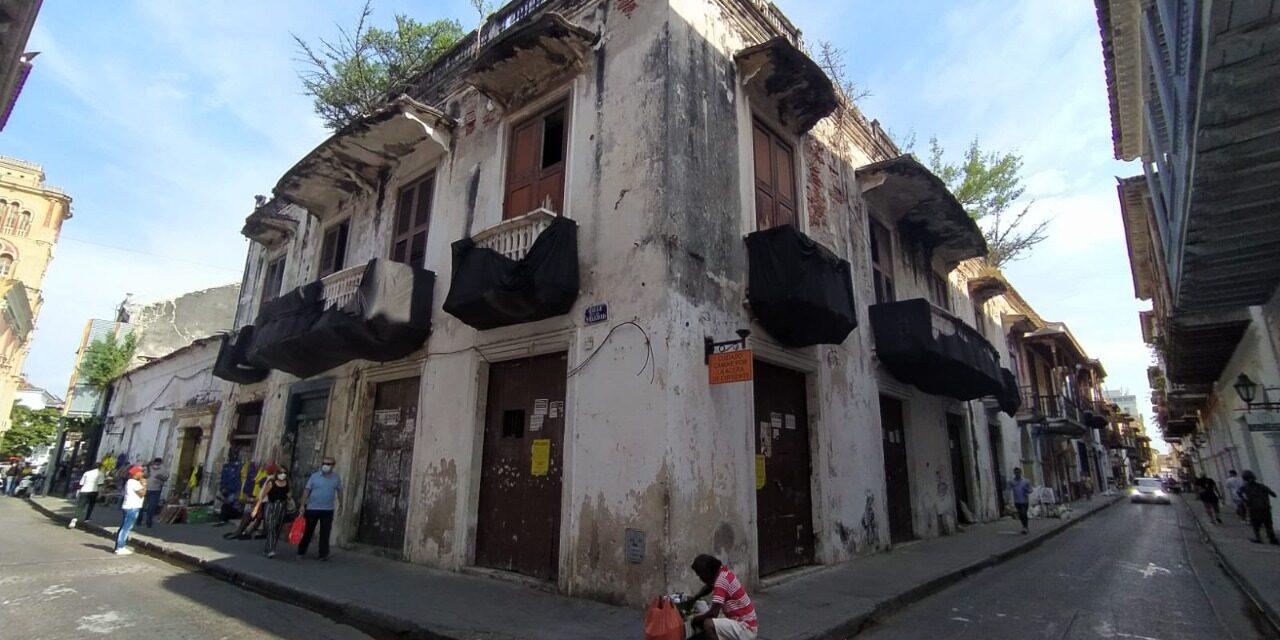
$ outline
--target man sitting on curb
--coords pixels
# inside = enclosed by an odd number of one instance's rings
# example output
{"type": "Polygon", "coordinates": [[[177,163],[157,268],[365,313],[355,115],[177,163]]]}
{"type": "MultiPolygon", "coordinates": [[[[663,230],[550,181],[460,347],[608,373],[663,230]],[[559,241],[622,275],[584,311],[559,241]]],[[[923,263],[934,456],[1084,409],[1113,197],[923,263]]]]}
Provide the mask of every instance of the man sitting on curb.
{"type": "Polygon", "coordinates": [[[693,617],[690,622],[694,629],[702,628],[708,640],[756,640],[758,632],[758,622],[753,603],[734,573],[718,559],[704,553],[693,560],[691,568],[705,585],[694,597],[695,601],[710,594],[712,598],[710,609],[704,614],[693,617]],[[719,617],[722,612],[725,617],[719,617]]]}

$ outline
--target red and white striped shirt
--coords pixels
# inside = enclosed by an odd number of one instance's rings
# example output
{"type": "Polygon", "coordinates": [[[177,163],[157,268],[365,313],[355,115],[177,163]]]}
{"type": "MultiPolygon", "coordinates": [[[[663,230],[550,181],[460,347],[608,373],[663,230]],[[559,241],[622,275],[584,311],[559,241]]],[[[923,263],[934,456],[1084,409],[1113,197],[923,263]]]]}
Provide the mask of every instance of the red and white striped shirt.
{"type": "Polygon", "coordinates": [[[740,621],[754,631],[758,631],[758,623],[754,605],[736,576],[727,566],[722,566],[713,587],[712,596],[712,605],[721,605],[723,614],[730,619],[740,621]]]}

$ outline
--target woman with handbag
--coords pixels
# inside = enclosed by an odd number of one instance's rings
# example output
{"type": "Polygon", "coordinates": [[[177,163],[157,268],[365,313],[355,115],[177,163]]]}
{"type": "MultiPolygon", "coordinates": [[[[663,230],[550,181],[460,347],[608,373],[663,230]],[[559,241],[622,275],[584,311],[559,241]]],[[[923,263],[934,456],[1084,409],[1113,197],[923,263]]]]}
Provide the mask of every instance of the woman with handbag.
{"type": "Polygon", "coordinates": [[[254,517],[262,514],[266,537],[264,553],[269,558],[273,558],[289,505],[292,500],[290,496],[290,485],[286,468],[280,467],[275,474],[265,480],[259,493],[258,500],[254,507],[254,517]]]}

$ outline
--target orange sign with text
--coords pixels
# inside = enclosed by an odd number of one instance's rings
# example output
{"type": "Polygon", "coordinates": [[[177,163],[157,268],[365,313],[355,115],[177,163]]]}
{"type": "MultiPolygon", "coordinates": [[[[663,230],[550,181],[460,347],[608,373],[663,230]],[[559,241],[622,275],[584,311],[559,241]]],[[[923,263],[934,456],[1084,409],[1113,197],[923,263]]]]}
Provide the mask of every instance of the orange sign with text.
{"type": "Polygon", "coordinates": [[[720,384],[751,381],[753,377],[753,358],[751,349],[742,349],[733,351],[714,353],[709,356],[708,365],[710,384],[720,384]]]}

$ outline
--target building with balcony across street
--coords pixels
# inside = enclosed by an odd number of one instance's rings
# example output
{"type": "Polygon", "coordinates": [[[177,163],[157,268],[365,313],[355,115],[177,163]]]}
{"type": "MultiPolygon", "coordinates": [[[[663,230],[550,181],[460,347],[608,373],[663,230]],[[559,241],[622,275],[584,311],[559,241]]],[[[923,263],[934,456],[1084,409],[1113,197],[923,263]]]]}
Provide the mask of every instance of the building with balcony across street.
{"type": "Polygon", "coordinates": [[[230,384],[209,423],[200,457],[210,469],[235,460],[285,464],[296,478],[311,474],[324,454],[335,456],[349,506],[334,520],[338,544],[444,569],[522,576],[569,594],[632,604],[684,581],[690,559],[707,550],[730,560],[747,583],[809,565],[830,565],[1004,514],[1008,470],[1044,449],[1067,455],[1042,465],[1041,477],[1068,484],[1097,471],[1074,458],[1088,434],[1101,369],[1060,325],[1042,322],[987,262],[984,236],[941,181],[838,95],[787,18],[763,0],[699,0],[607,6],[572,0],[518,0],[499,10],[378,110],[339,129],[278,178],[271,197],[259,197],[242,230],[251,241],[231,333],[221,340],[212,372],[230,384]],[[1035,422],[1014,420],[1025,400],[1056,412],[1035,422]]]}
{"type": "Polygon", "coordinates": [[[1196,460],[1196,471],[1223,481],[1228,469],[1252,468],[1265,482],[1280,479],[1280,329],[1280,225],[1280,130],[1273,124],[1280,115],[1280,97],[1275,52],[1280,45],[1280,6],[1241,0],[1204,3],[1187,0],[1096,0],[1109,90],[1115,158],[1141,161],[1143,174],[1119,180],[1117,190],[1125,226],[1136,298],[1152,301],[1152,310],[1140,314],[1143,338],[1159,352],[1160,366],[1150,374],[1156,420],[1165,439],[1189,448],[1185,459],[1196,460]]]}

